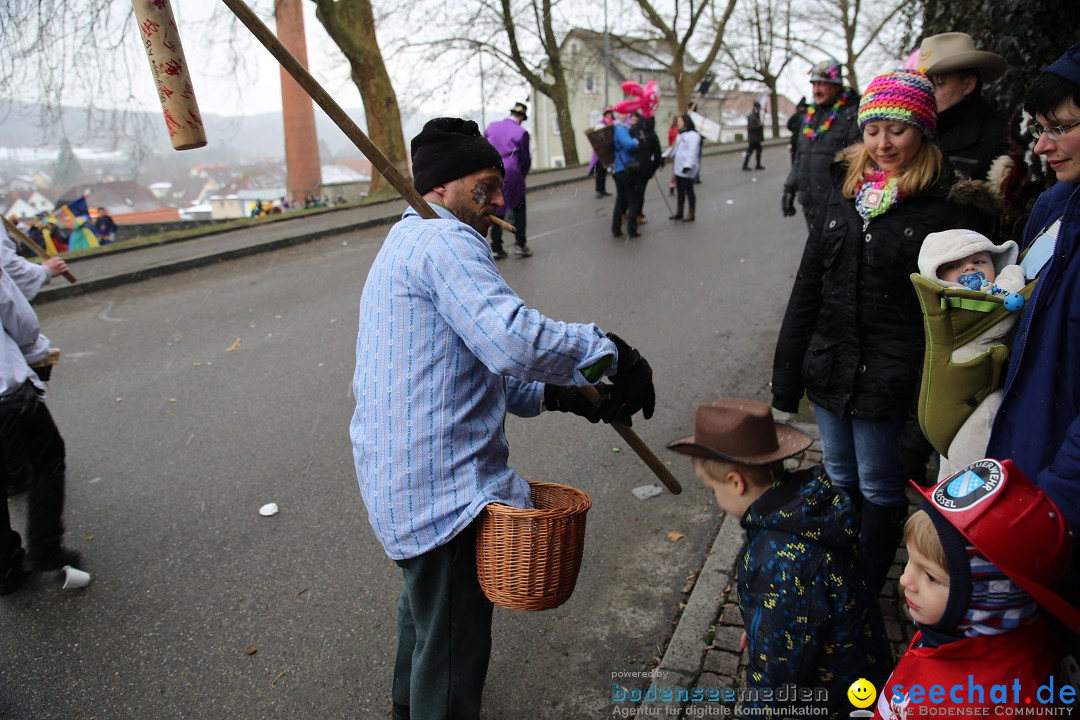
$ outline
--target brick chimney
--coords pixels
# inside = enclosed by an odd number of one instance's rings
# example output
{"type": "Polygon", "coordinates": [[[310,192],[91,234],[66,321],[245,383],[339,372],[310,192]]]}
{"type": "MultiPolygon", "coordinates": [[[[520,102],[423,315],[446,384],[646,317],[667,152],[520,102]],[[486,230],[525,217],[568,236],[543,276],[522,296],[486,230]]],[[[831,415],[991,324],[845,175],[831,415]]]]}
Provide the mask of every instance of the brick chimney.
{"type": "MultiPolygon", "coordinates": [[[[313,103],[307,94],[285,69],[281,68],[282,97],[288,193],[288,198],[302,202],[309,195],[321,195],[321,172],[313,103]]],[[[275,17],[278,37],[304,68],[308,66],[302,7],[302,0],[275,0],[275,17]]]]}

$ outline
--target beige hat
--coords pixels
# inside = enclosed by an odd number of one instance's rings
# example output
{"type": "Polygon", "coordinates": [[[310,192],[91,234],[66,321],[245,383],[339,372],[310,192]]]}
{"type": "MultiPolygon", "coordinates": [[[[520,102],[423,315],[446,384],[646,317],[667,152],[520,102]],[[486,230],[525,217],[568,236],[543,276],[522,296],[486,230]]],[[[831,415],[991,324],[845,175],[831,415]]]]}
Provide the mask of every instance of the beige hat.
{"type": "Polygon", "coordinates": [[[918,69],[928,75],[938,75],[952,71],[972,69],[977,71],[980,79],[984,82],[990,82],[1002,76],[1008,67],[1007,61],[1001,56],[991,52],[976,50],[971,35],[959,32],[951,32],[931,36],[923,39],[919,49],[918,69]]]}

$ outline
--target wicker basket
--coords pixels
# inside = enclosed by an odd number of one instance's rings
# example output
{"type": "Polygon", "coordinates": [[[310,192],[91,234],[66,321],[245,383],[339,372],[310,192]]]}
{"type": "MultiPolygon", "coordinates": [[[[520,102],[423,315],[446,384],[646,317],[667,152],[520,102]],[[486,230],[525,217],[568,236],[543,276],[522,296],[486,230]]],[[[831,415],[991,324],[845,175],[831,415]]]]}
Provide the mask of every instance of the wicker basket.
{"type": "Polygon", "coordinates": [[[592,505],[587,493],[566,486],[550,483],[530,482],[534,509],[520,509],[497,503],[489,504],[481,514],[477,537],[477,566],[480,585],[490,601],[506,609],[535,611],[555,608],[567,601],[574,590],[583,552],[586,513],[592,505]]]}
{"type": "Polygon", "coordinates": [[[600,162],[609,170],[614,167],[615,161],[614,134],[614,125],[606,125],[598,128],[589,128],[584,131],[590,143],[600,162]]]}

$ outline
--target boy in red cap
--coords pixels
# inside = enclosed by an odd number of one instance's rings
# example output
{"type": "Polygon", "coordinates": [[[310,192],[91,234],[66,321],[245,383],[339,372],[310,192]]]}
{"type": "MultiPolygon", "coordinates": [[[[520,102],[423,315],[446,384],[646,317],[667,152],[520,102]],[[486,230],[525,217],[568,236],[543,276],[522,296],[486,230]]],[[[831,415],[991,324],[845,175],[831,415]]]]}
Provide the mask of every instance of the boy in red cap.
{"type": "Polygon", "coordinates": [[[899,581],[911,616],[919,630],[879,695],[875,717],[886,718],[965,712],[984,707],[985,714],[1010,712],[996,708],[1032,708],[1076,701],[1072,686],[1049,683],[1065,653],[1051,633],[1043,611],[1048,611],[1074,630],[1080,629],[1080,613],[1051,589],[1059,582],[1070,563],[1072,539],[1064,517],[1047,495],[1028,480],[1011,462],[983,459],[972,464],[926,491],[913,484],[925,498],[904,526],[909,561],[899,581]]]}
{"type": "MultiPolygon", "coordinates": [[[[795,686],[801,690],[826,689],[829,716],[848,710],[847,689],[861,677],[879,685],[893,661],[886,639],[881,615],[857,563],[859,518],[849,497],[831,483],[822,466],[795,472],[785,471],[782,460],[802,453],[812,442],[810,437],[794,428],[774,421],[769,406],[752,400],[724,399],[697,407],[694,435],[668,443],[667,448],[693,457],[695,473],[714,494],[721,509],[738,519],[748,535],[746,545],[737,563],[739,605],[745,625],[748,650],[747,686],[762,691],[795,686]]],[[[785,702],[767,703],[760,694],[761,702],[743,701],[746,707],[789,705],[785,702]]]]}

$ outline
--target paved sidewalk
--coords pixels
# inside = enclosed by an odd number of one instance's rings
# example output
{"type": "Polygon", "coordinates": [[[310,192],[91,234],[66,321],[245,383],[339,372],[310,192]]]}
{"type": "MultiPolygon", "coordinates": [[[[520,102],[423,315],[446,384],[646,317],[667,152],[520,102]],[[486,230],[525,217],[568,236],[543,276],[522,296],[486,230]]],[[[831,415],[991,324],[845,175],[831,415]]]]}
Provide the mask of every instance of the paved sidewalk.
{"type": "MultiPolygon", "coordinates": [[[[654,685],[660,688],[700,690],[707,696],[710,689],[740,688],[744,686],[748,660],[746,651],[739,649],[743,628],[735,583],[735,564],[744,542],[744,533],[737,518],[725,514],[716,539],[692,590],[671,640],[655,672],[654,685]]],[[[906,550],[900,547],[880,599],[888,638],[897,658],[905,652],[915,629],[904,613],[897,583],[906,559],[906,550]]],[[[626,717],[692,718],[728,715],[734,713],[734,703],[723,703],[724,707],[704,700],[664,702],[648,698],[636,706],[627,702],[626,717]]],[[[795,422],[789,414],[773,410],[777,419],[791,424],[814,438],[812,446],[797,458],[786,462],[790,469],[802,469],[821,463],[820,439],[816,424],[795,422]]]]}

